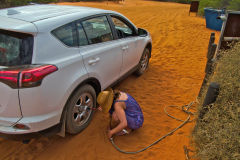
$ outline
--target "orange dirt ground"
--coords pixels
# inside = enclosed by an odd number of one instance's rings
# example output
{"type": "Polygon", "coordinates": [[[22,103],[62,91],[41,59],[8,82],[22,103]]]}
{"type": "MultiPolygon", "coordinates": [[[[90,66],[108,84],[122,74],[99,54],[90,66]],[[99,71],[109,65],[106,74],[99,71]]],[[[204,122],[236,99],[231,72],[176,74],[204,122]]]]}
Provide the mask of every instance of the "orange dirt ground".
{"type": "MultiPolygon", "coordinates": [[[[189,5],[173,3],[165,3],[154,1],[127,0],[122,4],[117,4],[104,2],[100,3],[89,2],[69,3],[62,3],[65,4],[87,6],[100,8],[118,11],[123,14],[139,27],[147,29],[152,34],[153,44],[152,56],[148,71],[141,77],[130,76],[115,87],[121,90],[129,93],[138,101],[142,108],[145,118],[144,124],[142,128],[126,136],[116,138],[116,143],[122,148],[128,150],[137,150],[149,144],[179,125],[181,123],[168,117],[163,110],[164,106],[169,105],[183,105],[195,100],[198,94],[204,75],[207,47],[211,30],[206,29],[204,19],[200,17],[195,17],[195,13],[188,17],[189,5]]],[[[107,159],[111,160],[128,159],[133,159],[140,160],[144,159],[181,160],[185,160],[183,145],[190,146],[190,135],[195,123],[189,123],[170,136],[160,142],[147,151],[134,155],[128,155],[120,153],[114,149],[105,134],[108,123],[107,119],[102,113],[97,112],[88,128],[80,134],[63,138],[56,136],[48,138],[44,137],[32,140],[28,145],[13,141],[0,139],[0,159],[21,159],[26,160],[30,159],[65,160],[79,159],[84,160],[107,159]]],[[[171,110],[171,112],[180,118],[185,119],[187,116],[182,113],[171,110]]],[[[217,37],[219,37],[219,32],[217,32],[217,37]]]]}

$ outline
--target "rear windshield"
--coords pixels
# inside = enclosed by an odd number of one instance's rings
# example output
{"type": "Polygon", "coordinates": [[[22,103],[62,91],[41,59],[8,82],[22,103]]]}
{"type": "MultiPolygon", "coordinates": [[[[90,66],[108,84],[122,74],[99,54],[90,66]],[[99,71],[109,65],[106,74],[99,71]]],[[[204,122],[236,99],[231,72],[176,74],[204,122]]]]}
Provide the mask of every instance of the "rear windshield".
{"type": "Polygon", "coordinates": [[[18,65],[31,64],[32,59],[33,47],[33,36],[29,34],[14,32],[3,30],[0,29],[0,66],[14,66],[18,65]]]}

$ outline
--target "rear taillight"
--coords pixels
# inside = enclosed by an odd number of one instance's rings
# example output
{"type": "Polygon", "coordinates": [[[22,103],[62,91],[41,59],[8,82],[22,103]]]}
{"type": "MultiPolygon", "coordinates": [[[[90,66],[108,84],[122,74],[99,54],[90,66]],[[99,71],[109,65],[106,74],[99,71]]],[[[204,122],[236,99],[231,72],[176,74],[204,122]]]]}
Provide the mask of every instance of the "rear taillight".
{"type": "Polygon", "coordinates": [[[52,73],[58,70],[58,68],[57,67],[53,65],[49,65],[37,66],[32,65],[30,66],[22,66],[18,68],[14,68],[2,70],[0,72],[0,82],[2,82],[8,85],[12,88],[26,88],[40,86],[43,79],[45,77],[51,73],[52,73]]]}
{"type": "Polygon", "coordinates": [[[56,66],[50,65],[45,65],[47,66],[42,66],[28,70],[21,71],[19,78],[19,87],[31,87],[38,86],[40,85],[43,78],[53,72],[57,71],[58,68],[56,66]]]}
{"type": "Polygon", "coordinates": [[[6,84],[12,88],[18,88],[18,79],[19,71],[17,70],[12,70],[6,71],[8,70],[2,70],[4,71],[0,71],[0,82],[2,82],[6,84]]]}

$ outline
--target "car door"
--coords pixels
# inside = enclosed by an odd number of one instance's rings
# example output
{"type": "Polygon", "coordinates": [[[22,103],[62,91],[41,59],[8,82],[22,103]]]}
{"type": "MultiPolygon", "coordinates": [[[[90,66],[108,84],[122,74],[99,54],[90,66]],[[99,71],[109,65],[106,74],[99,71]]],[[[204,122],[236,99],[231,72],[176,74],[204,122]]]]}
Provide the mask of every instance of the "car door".
{"type": "Polygon", "coordinates": [[[123,17],[116,15],[111,15],[111,18],[115,29],[117,34],[119,45],[120,43],[122,48],[123,54],[123,64],[121,69],[120,76],[124,75],[126,73],[132,69],[136,66],[137,66],[140,59],[142,53],[138,53],[139,38],[137,35],[135,28],[128,20],[123,17]]]}
{"type": "Polygon", "coordinates": [[[109,23],[106,15],[97,16],[80,21],[77,22],[77,26],[79,35],[80,52],[83,57],[85,66],[89,75],[89,77],[93,77],[98,79],[101,83],[102,89],[104,89],[116,81],[119,77],[120,71],[122,64],[122,51],[121,46],[114,39],[112,29],[109,23]],[[84,41],[85,37],[88,40],[87,45],[84,41]],[[80,44],[83,43],[85,44],[80,44]]]}

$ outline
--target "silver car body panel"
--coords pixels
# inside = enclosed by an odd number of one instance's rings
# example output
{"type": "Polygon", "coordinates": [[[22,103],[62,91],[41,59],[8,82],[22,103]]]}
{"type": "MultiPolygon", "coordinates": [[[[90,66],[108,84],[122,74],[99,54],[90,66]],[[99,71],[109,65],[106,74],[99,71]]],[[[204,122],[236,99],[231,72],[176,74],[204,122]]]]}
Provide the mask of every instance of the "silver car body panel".
{"type": "Polygon", "coordinates": [[[3,29],[13,31],[26,33],[30,33],[34,35],[35,34],[37,33],[37,29],[34,24],[33,24],[29,22],[24,21],[16,19],[5,17],[0,15],[0,22],[4,22],[5,23],[0,23],[0,29],[3,29]]]}
{"type": "Polygon", "coordinates": [[[32,5],[17,7],[13,8],[1,9],[0,14],[0,16],[2,16],[10,18],[17,19],[24,21],[30,22],[34,22],[38,21],[55,17],[60,17],[64,15],[69,15],[73,13],[91,13],[95,14],[95,12],[104,11],[101,9],[87,7],[73,6],[67,6],[50,4],[46,5],[36,4],[38,5],[32,5]],[[15,10],[16,14],[10,14],[8,13],[15,10]]]}
{"type": "Polygon", "coordinates": [[[3,83],[0,83],[0,120],[0,126],[11,126],[17,122],[21,118],[22,118],[21,112],[19,104],[18,90],[10,88],[9,86],[3,83]]]}
{"type": "Polygon", "coordinates": [[[93,77],[99,80],[103,89],[107,87],[119,78],[119,75],[122,64],[122,52],[121,47],[116,40],[112,40],[114,41],[110,41],[102,43],[95,44],[83,47],[80,47],[80,52],[83,56],[85,66],[90,77],[93,77]]]}
{"type": "Polygon", "coordinates": [[[129,38],[120,39],[123,51],[123,65],[121,69],[121,75],[123,75],[132,68],[136,66],[140,60],[141,54],[138,53],[140,52],[136,52],[136,50],[138,47],[138,40],[137,42],[138,37],[127,37],[129,38]]]}

